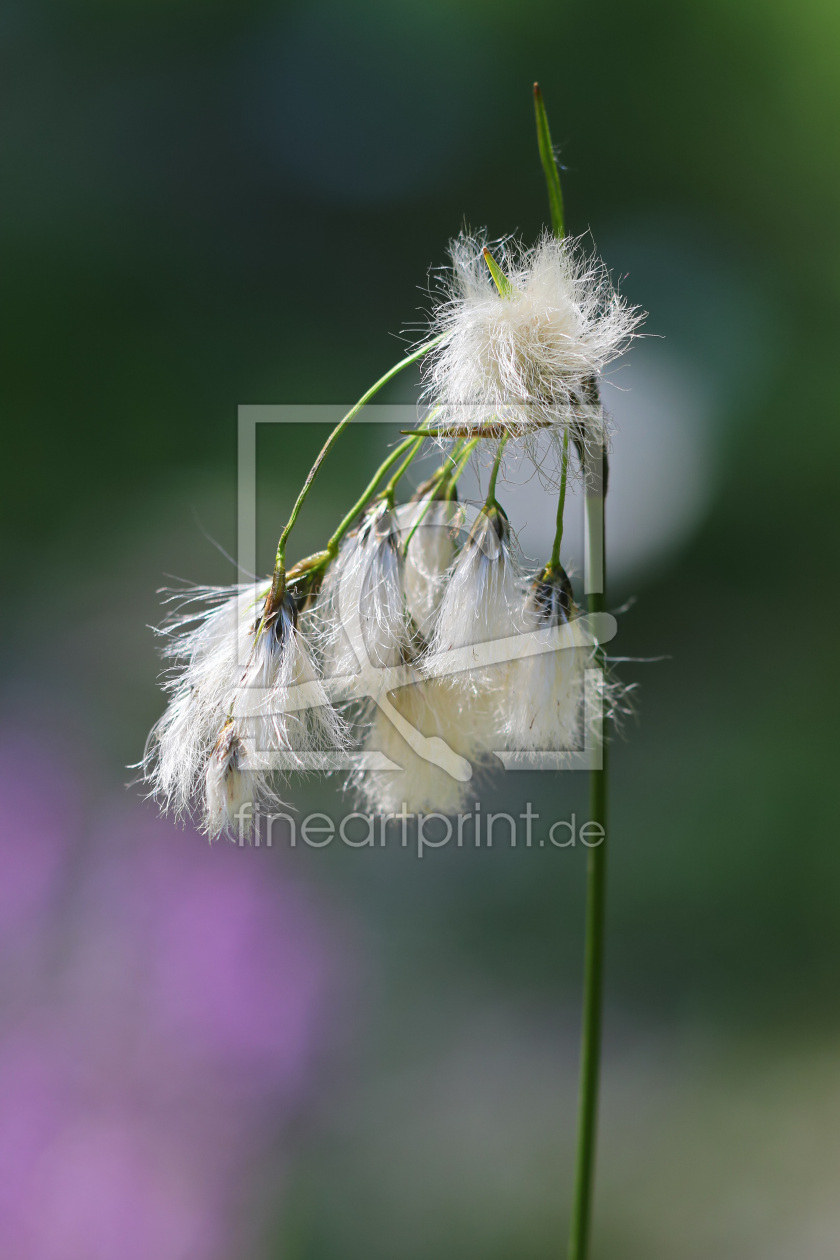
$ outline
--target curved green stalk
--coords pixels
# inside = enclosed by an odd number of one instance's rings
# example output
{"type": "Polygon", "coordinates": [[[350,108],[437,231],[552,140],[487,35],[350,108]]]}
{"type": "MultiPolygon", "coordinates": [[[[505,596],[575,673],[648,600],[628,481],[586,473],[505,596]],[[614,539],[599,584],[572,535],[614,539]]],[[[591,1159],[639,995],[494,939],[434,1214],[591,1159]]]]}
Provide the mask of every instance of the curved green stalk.
{"type": "Polygon", "coordinates": [[[409,436],[392,451],[379,467],[373,476],[362,494],[342,520],[333,534],[328,541],[326,550],[330,558],[335,555],[342,540],[347,532],[374,496],[383,476],[416,441],[415,437],[409,436]]]}
{"type": "Polygon", "coordinates": [[[472,438],[466,445],[458,457],[455,467],[449,475],[448,479],[454,487],[464,470],[468,462],[470,456],[481,439],[479,438],[472,438]]]}
{"type": "Polygon", "coordinates": [[[456,483],[464,468],[471,452],[477,443],[478,439],[473,439],[462,452],[458,452],[458,448],[462,443],[458,442],[448,457],[450,463],[444,463],[436,474],[431,480],[432,484],[426,501],[420,514],[409,532],[403,547],[403,558],[407,555],[408,548],[410,543],[429,510],[438,490],[442,488],[445,483],[449,483],[447,487],[447,498],[451,499],[456,483]]]}
{"type": "Polygon", "coordinates": [[[426,438],[420,435],[415,441],[406,458],[396,471],[387,484],[383,493],[389,508],[393,510],[397,485],[418,453],[426,438]]]}
{"type": "Polygon", "coordinates": [[[343,538],[356,519],[374,496],[381,479],[406,450],[419,438],[425,438],[426,434],[422,428],[412,431],[400,431],[407,434],[404,441],[397,446],[379,467],[363,493],[343,519],[329,540],[326,549],[329,559],[335,555],[343,538]]]}
{"type": "Polygon", "coordinates": [[[498,448],[492,468],[488,490],[485,502],[485,506],[499,506],[495,496],[495,492],[503,451],[509,435],[505,433],[500,440],[498,448]]]}
{"type": "Polygon", "coordinates": [[[266,604],[266,617],[277,606],[285,579],[285,557],[286,543],[318,472],[326,457],[341,434],[376,393],[405,368],[416,362],[443,340],[444,333],[423,345],[396,364],[367,390],[333,430],[313,464],[295,503],[288,521],[279,539],[271,588],[266,604]]]}

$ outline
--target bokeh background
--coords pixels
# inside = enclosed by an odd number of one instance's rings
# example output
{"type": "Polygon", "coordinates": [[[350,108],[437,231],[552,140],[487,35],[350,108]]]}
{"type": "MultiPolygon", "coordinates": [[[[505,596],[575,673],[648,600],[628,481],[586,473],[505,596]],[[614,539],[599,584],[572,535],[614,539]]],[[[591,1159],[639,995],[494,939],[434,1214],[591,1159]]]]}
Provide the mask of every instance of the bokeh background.
{"type": "MultiPolygon", "coordinates": [[[[0,20],[4,426],[0,921],[0,1251],[21,1260],[241,1260],[421,1257],[540,1260],[562,1255],[572,1180],[584,855],[577,850],[457,851],[236,849],[162,822],[126,781],[161,706],[152,624],[168,574],[202,583],[234,580],[237,404],[350,402],[401,354],[400,331],[421,318],[428,275],[463,222],[533,238],[546,209],[532,126],[530,84],[540,78],[562,154],[569,225],[591,232],[629,297],[650,311],[647,339],[614,377],[610,403],[618,426],[612,496],[613,605],[636,601],[621,619],[617,653],[665,660],[624,665],[639,711],[614,749],[605,1060],[594,1256],[652,1260],[833,1260],[840,1251],[840,869],[835,743],[838,423],[840,11],[821,0],[453,1],[416,4],[194,0],[7,0],[0,20]]],[[[263,565],[319,432],[260,434],[260,546],[263,565]]],[[[300,528],[300,554],[318,544],[387,438],[369,428],[348,437],[300,528]]],[[[536,808],[546,819],[586,813],[583,776],[507,775],[485,797],[486,808],[536,808]]],[[[343,808],[337,786],[309,784],[294,793],[299,810],[343,808]]],[[[403,377],[386,397],[411,402],[418,381],[403,377]]]]}

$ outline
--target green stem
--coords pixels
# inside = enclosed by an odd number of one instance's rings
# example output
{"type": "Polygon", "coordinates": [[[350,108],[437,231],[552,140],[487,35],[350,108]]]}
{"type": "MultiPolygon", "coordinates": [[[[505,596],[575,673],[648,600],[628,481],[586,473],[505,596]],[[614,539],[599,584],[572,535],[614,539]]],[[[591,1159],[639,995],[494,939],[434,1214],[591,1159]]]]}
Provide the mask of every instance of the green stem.
{"type": "MultiPolygon", "coordinates": [[[[607,748],[605,742],[602,751],[602,770],[590,772],[590,820],[604,827],[604,838],[598,846],[590,849],[588,857],[586,909],[586,924],[578,1134],[576,1177],[568,1256],[569,1260],[587,1260],[589,1249],[595,1160],[602,1024],[602,1006],[607,840],[607,748]]],[[[590,609],[597,612],[591,600],[590,609]]]]}
{"type": "Polygon", "coordinates": [[[456,485],[467,464],[472,453],[480,440],[480,438],[474,438],[469,441],[460,454],[456,465],[449,475],[448,479],[453,486],[456,485]]]}
{"type": "Polygon", "coordinates": [[[343,519],[327,544],[327,551],[329,558],[334,557],[343,538],[349,529],[374,496],[381,479],[403,453],[408,450],[417,439],[427,436],[421,428],[408,433],[404,441],[397,446],[379,467],[363,493],[343,519]]]}
{"type": "Polygon", "coordinates": [[[341,434],[376,393],[405,368],[416,362],[442,341],[446,334],[442,334],[418,348],[395,365],[368,389],[332,431],[309,472],[278,543],[272,585],[267,601],[267,614],[271,612],[281,597],[281,589],[285,580],[285,561],[286,543],[318,472],[326,457],[341,434]]]}
{"type": "MultiPolygon", "coordinates": [[[[589,1254],[595,1162],[602,1025],[606,876],[607,852],[608,755],[606,721],[604,715],[601,736],[601,768],[590,770],[590,821],[600,824],[603,837],[599,845],[590,849],[588,858],[583,998],[576,1177],[572,1211],[568,1260],[586,1260],[589,1254]]],[[[597,570],[593,551],[601,548],[598,590],[591,591],[588,600],[590,614],[604,611],[605,566],[603,552],[605,499],[602,467],[595,478],[587,482],[587,510],[590,514],[590,575],[597,570]]],[[[605,662],[603,650],[599,647],[595,655],[596,666],[604,676],[605,662]]],[[[598,702],[604,704],[602,689],[598,702]]]]}
{"type": "Polygon", "coordinates": [[[470,453],[477,443],[478,439],[469,442],[463,451],[458,452],[462,442],[457,442],[446,462],[441,466],[436,475],[432,478],[428,496],[420,514],[409,532],[403,547],[403,558],[407,555],[409,545],[414,536],[429,510],[439,490],[447,483],[447,498],[451,499],[453,491],[459,477],[469,458],[470,453]]]}
{"type": "MultiPolygon", "coordinates": [[[[602,842],[589,850],[587,874],[586,916],[578,1130],[575,1185],[572,1211],[568,1260],[588,1260],[595,1163],[602,1024],[603,974],[607,845],[608,760],[605,717],[601,735],[601,768],[590,771],[590,820],[602,827],[602,842]]],[[[586,504],[589,526],[589,575],[598,574],[588,600],[590,614],[604,611],[604,547],[605,458],[604,453],[595,487],[587,479],[586,504]]],[[[566,235],[562,189],[545,107],[539,85],[534,83],[534,101],[539,152],[547,187],[553,234],[560,240],[566,235]]],[[[556,528],[551,565],[559,565],[567,477],[569,432],[565,431],[556,528]]],[[[599,646],[594,659],[603,676],[605,665],[603,650],[599,646]]],[[[603,704],[603,689],[598,700],[603,704]]]]}
{"type": "Polygon", "coordinates": [[[556,528],[550,562],[550,568],[555,569],[559,567],[560,561],[560,552],[563,535],[564,521],[564,512],[567,483],[569,438],[569,431],[567,426],[564,432],[561,459],[561,472],[556,519],[556,528]]]}
{"type": "Polygon", "coordinates": [[[415,442],[417,438],[410,436],[397,446],[379,467],[373,476],[362,494],[342,520],[328,542],[326,550],[331,558],[335,555],[342,540],[347,532],[374,496],[382,477],[415,442]]]}
{"type": "Polygon", "coordinates": [[[383,493],[389,508],[393,510],[397,485],[418,453],[426,439],[421,435],[415,440],[412,448],[406,458],[396,471],[387,484],[383,493]]]}
{"type": "Polygon", "coordinates": [[[503,451],[509,436],[510,435],[506,434],[500,439],[498,448],[492,468],[491,473],[486,500],[486,506],[498,506],[495,495],[496,485],[500,467],[503,451]]]}

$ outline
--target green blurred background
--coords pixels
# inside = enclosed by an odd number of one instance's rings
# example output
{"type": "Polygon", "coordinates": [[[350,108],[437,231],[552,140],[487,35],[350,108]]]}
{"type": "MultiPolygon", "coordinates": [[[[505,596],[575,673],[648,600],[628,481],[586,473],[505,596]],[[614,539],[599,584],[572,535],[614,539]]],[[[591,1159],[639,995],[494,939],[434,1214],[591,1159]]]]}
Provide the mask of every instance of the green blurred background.
{"type": "MultiPolygon", "coordinates": [[[[204,583],[236,578],[217,546],[235,550],[236,410],[240,403],[349,403],[400,355],[399,331],[421,319],[427,275],[463,222],[534,238],[546,215],[529,88],[539,78],[562,155],[569,226],[591,232],[629,297],[649,310],[649,334],[622,380],[617,443],[629,450],[638,415],[644,453],[620,484],[628,530],[651,501],[664,507],[615,572],[614,604],[636,595],[615,643],[620,655],[669,659],[622,668],[638,684],[637,712],[614,753],[605,1064],[595,1256],[822,1260],[840,1254],[840,864],[834,728],[838,435],[835,374],[840,318],[840,169],[838,161],[840,10],[822,0],[553,3],[231,3],[8,0],[0,25],[5,103],[0,128],[5,512],[3,682],[10,730],[31,721],[69,749],[90,797],[121,787],[161,706],[153,635],[165,573],[204,583]]],[[[335,850],[274,854],[337,900],[359,929],[360,1009],[307,1118],[287,1141],[288,1179],[266,1216],[260,1257],[561,1256],[571,1188],[584,855],[573,851],[408,853],[335,850]]],[[[261,564],[316,444],[312,431],[259,439],[261,564]]],[[[382,433],[359,432],[327,471],[299,543],[315,547],[382,447],[382,433]]],[[[534,807],[558,818],[586,808],[582,776],[515,776],[496,782],[486,808],[534,807]]],[[[335,787],[306,784],[299,808],[339,808],[335,787]]],[[[387,397],[411,401],[417,380],[403,378],[387,397]]]]}

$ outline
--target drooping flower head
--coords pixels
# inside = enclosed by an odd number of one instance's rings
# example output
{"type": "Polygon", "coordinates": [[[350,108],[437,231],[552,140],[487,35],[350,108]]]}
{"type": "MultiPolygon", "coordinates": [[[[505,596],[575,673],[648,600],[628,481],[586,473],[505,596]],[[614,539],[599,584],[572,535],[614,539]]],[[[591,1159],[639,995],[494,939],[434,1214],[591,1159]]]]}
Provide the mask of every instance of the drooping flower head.
{"type": "MultiPolygon", "coordinates": [[[[485,504],[476,517],[463,548],[451,568],[437,615],[430,648],[432,657],[457,648],[464,648],[517,634],[522,627],[521,571],[514,548],[507,516],[498,504],[485,504]]],[[[474,677],[471,673],[464,675],[465,681],[474,677]]]]}
{"type": "Polygon", "coordinates": [[[251,825],[239,812],[248,801],[276,799],[272,783],[276,771],[307,769],[304,753],[340,745],[344,737],[343,724],[322,687],[312,653],[298,626],[298,600],[287,591],[267,618],[262,619],[266,590],[247,586],[213,591],[215,605],[186,614],[169,633],[164,654],[175,662],[173,674],[166,685],[171,694],[169,706],[151,734],[142,770],[154,796],[177,815],[196,814],[211,837],[227,829],[251,825]]]}
{"type": "Polygon", "coordinates": [[[208,761],[227,720],[232,692],[243,673],[239,635],[243,628],[252,629],[266,591],[256,591],[251,584],[235,587],[197,588],[185,594],[179,613],[158,631],[164,638],[163,657],[172,664],[163,688],[169,695],[169,705],[149,736],[143,766],[144,778],[163,808],[179,817],[190,813],[196,791],[207,773],[208,761]]]}
{"type": "Polygon", "coordinates": [[[227,828],[234,827],[242,817],[243,807],[254,801],[257,785],[256,769],[254,759],[244,741],[237,731],[233,719],[228,719],[208,759],[205,775],[205,814],[207,831],[212,835],[217,835],[227,828]]]}
{"type": "Polygon", "coordinates": [[[558,238],[545,233],[532,249],[510,241],[501,246],[501,267],[508,284],[502,293],[486,264],[483,238],[464,234],[451,244],[452,271],[432,317],[433,332],[446,334],[444,340],[428,357],[424,365],[426,397],[435,405],[438,429],[500,422],[509,433],[522,434],[539,427],[576,422],[592,396],[592,380],[626,348],[643,316],[615,291],[603,261],[584,250],[580,238],[558,238]]]}
{"type": "Polygon", "coordinates": [[[591,636],[583,627],[580,610],[575,603],[570,582],[564,569],[558,564],[545,570],[533,580],[527,592],[523,609],[525,624],[530,631],[563,626],[566,645],[555,650],[523,656],[511,664],[508,686],[500,697],[500,724],[508,746],[513,751],[559,751],[582,748],[585,711],[585,683],[587,667],[593,664],[595,645],[591,636]]]}
{"type": "Polygon", "coordinates": [[[383,754],[394,768],[389,769],[366,766],[355,773],[349,784],[364,809],[379,814],[398,814],[404,807],[410,815],[429,811],[454,815],[462,810],[472,785],[472,768],[484,753],[474,742],[472,722],[465,720],[463,692],[448,679],[420,680],[394,691],[386,710],[378,706],[372,714],[365,733],[364,748],[367,753],[383,754]],[[430,741],[435,741],[437,760],[430,760],[426,754],[430,741]],[[449,756],[439,756],[444,742],[449,756]]]}
{"type": "Polygon", "coordinates": [[[310,619],[311,629],[317,643],[324,674],[328,678],[359,674],[365,670],[399,665],[410,649],[411,631],[407,614],[403,586],[403,569],[397,520],[385,501],[379,501],[365,516],[357,529],[345,539],[334,562],[328,568],[310,619]]]}

